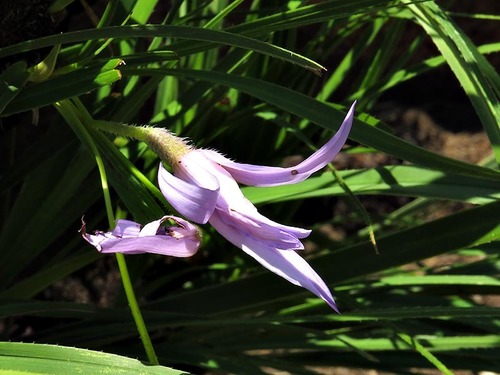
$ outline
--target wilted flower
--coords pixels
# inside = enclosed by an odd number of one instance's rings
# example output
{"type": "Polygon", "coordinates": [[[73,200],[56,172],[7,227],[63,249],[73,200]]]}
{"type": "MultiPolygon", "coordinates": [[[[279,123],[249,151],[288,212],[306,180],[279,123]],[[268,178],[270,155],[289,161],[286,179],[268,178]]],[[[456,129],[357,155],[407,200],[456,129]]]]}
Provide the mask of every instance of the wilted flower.
{"type": "Polygon", "coordinates": [[[232,161],[215,151],[190,149],[182,153],[180,157],[172,162],[174,175],[170,174],[161,164],[158,177],[160,189],[165,197],[178,212],[190,220],[199,223],[209,222],[222,236],[254,258],[265,267],[294,284],[306,288],[321,298],[337,311],[334,300],[327,286],[312,268],[296,251],[305,248],[300,240],[308,236],[312,231],[280,224],[261,215],[256,208],[242,193],[237,182],[248,185],[259,186],[272,186],[296,183],[305,179],[331,162],[340,150],[346,141],[352,125],[355,104],[352,105],[339,130],[330,141],[308,158],[296,166],[289,168],[271,167],[237,163],[232,161]]]}
{"type": "Polygon", "coordinates": [[[160,219],[147,224],[141,229],[141,224],[128,220],[117,220],[116,227],[110,232],[97,231],[92,234],[87,234],[85,224],[82,220],[82,226],[80,230],[83,238],[92,245],[100,252],[105,253],[116,253],[133,254],[150,253],[180,257],[188,257],[194,255],[198,250],[200,243],[200,235],[197,227],[183,219],[173,216],[164,216],[160,219]],[[170,220],[178,224],[174,226],[161,226],[166,220],[170,220]]]}

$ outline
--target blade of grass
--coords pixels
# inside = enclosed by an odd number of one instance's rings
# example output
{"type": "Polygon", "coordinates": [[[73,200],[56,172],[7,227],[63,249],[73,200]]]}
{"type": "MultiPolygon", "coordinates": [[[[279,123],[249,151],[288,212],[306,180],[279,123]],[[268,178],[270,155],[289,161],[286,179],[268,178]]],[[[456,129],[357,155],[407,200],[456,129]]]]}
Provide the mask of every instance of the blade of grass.
{"type": "MultiPolygon", "coordinates": [[[[374,194],[400,195],[464,201],[482,204],[500,200],[500,182],[496,179],[489,179],[477,178],[439,171],[431,170],[427,168],[414,166],[389,166],[375,168],[355,170],[345,170],[337,172],[355,195],[374,194]]],[[[310,178],[305,181],[289,186],[263,187],[244,187],[243,190],[246,197],[256,204],[260,204],[286,201],[333,195],[342,195],[344,191],[336,182],[333,175],[325,173],[320,176],[310,178]]]]}
{"type": "Polygon", "coordinates": [[[80,69],[66,74],[55,77],[24,89],[9,104],[5,109],[4,115],[8,115],[48,105],[60,100],[87,93],[100,87],[109,85],[114,82],[121,79],[121,72],[116,68],[124,62],[120,59],[112,59],[100,66],[80,69]]]}
{"type": "Polygon", "coordinates": [[[8,342],[1,342],[0,347],[0,373],[9,374],[44,374],[65,375],[71,373],[94,374],[128,374],[132,373],[150,375],[160,374],[167,375],[181,375],[187,373],[162,366],[151,366],[134,359],[107,353],[83,349],[52,345],[8,342]]]}
{"type": "Polygon", "coordinates": [[[88,30],[70,32],[58,35],[44,37],[16,44],[16,45],[0,48],[0,58],[28,51],[58,44],[73,43],[87,40],[91,40],[105,38],[126,38],[149,37],[158,37],[158,36],[216,43],[238,47],[247,49],[274,57],[298,65],[315,73],[320,75],[325,68],[311,60],[289,50],[254,39],[247,37],[223,31],[184,26],[152,25],[133,25],[131,26],[114,26],[88,30]]]}
{"type": "MultiPolygon", "coordinates": [[[[336,131],[342,122],[344,114],[331,106],[284,87],[261,80],[213,71],[199,71],[184,69],[141,69],[124,67],[121,71],[125,74],[145,76],[166,75],[171,75],[198,79],[232,87],[315,123],[329,130],[336,131]]],[[[349,138],[366,145],[408,161],[435,169],[473,176],[487,176],[496,178],[500,176],[498,171],[485,168],[441,156],[405,141],[374,126],[374,122],[369,119],[365,121],[356,121],[351,131],[349,138]]]]}
{"type": "Polygon", "coordinates": [[[25,62],[21,61],[13,64],[3,71],[0,77],[0,114],[4,111],[5,107],[20,93],[23,87],[28,80],[30,74],[27,70],[27,66],[25,62]]]}
{"type": "Polygon", "coordinates": [[[94,169],[87,153],[78,148],[74,150],[68,150],[64,158],[58,155],[31,172],[29,176],[25,181],[1,233],[0,239],[1,255],[1,265],[0,279],[5,287],[48,246],[76,221],[80,218],[83,210],[94,203],[96,198],[96,185],[91,183],[90,177],[94,169]]]}
{"type": "Polygon", "coordinates": [[[497,162],[500,163],[500,110],[499,91],[494,89],[499,87],[500,77],[487,60],[482,57],[475,46],[468,38],[453,22],[433,0],[424,3],[408,4],[409,9],[413,12],[416,20],[431,38],[444,57],[471,101],[489,137],[497,162]]]}

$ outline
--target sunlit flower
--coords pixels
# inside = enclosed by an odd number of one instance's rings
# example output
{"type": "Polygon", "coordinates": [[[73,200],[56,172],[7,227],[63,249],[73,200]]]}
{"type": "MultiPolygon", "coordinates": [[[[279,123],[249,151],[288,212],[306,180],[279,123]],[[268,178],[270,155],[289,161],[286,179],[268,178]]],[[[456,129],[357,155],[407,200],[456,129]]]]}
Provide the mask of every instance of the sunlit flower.
{"type": "Polygon", "coordinates": [[[305,179],[331,162],[340,150],[346,141],[352,125],[355,104],[352,105],[339,130],[330,141],[308,158],[296,166],[287,168],[260,166],[233,162],[217,152],[209,150],[191,149],[173,163],[174,176],[160,164],[158,179],[160,188],[164,196],[178,212],[190,220],[199,223],[209,222],[222,236],[254,258],[265,267],[294,284],[306,288],[321,298],[337,311],[336,305],[329,289],[320,277],[296,251],[305,248],[300,240],[308,236],[312,231],[280,224],[261,215],[256,208],[241,192],[238,183],[256,186],[272,186],[296,183],[305,179]]]}
{"type": "Polygon", "coordinates": [[[114,253],[135,254],[150,253],[180,257],[188,257],[194,255],[197,251],[200,245],[200,237],[198,228],[185,220],[172,216],[163,216],[162,218],[147,224],[141,229],[141,225],[133,221],[127,220],[117,220],[115,228],[110,232],[97,231],[92,234],[86,234],[86,224],[82,221],[82,226],[80,230],[83,238],[97,249],[100,253],[114,253]],[[163,226],[162,223],[168,220],[174,221],[176,225],[172,226],[163,226]]]}

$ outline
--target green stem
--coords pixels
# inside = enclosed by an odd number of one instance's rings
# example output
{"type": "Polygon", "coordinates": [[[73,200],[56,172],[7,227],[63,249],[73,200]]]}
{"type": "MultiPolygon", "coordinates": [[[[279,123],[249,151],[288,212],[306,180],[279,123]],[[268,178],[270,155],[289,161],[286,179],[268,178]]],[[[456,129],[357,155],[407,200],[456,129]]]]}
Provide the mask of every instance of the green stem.
{"type": "MultiPolygon", "coordinates": [[[[89,148],[91,152],[94,156],[97,164],[100,176],[103,192],[106,210],[110,227],[115,227],[115,222],[104,163],[97,147],[87,129],[81,119],[88,123],[92,118],[83,105],[78,99],[75,99],[75,106],[67,100],[60,101],[55,105],[58,110],[75,132],[89,148]]],[[[135,295],[125,259],[123,254],[117,252],[116,257],[122,280],[122,283],[125,291],[129,306],[149,361],[152,365],[159,365],[159,363],[135,295]]]]}
{"type": "Polygon", "coordinates": [[[115,223],[107,179],[104,163],[95,143],[82,122],[79,115],[80,113],[76,107],[72,103],[66,100],[55,103],[55,105],[58,110],[82,141],[84,143],[88,146],[92,154],[94,155],[100,176],[101,184],[103,192],[106,210],[110,227],[114,227],[115,223]]]}
{"type": "Polygon", "coordinates": [[[149,126],[136,126],[115,122],[92,120],[92,126],[109,133],[135,139],[146,143],[159,157],[163,161],[173,167],[187,153],[192,149],[180,138],[171,133],[167,130],[162,128],[157,128],[149,126]]]}
{"type": "Polygon", "coordinates": [[[146,142],[148,138],[148,128],[141,126],[134,126],[117,122],[104,121],[100,120],[92,120],[92,126],[99,129],[112,134],[117,135],[123,136],[129,138],[133,138],[140,141],[146,142]]]}
{"type": "Polygon", "coordinates": [[[134,292],[124,255],[120,253],[115,253],[121,276],[123,285],[131,312],[140,336],[149,361],[153,365],[160,365],[151,340],[134,292]]]}

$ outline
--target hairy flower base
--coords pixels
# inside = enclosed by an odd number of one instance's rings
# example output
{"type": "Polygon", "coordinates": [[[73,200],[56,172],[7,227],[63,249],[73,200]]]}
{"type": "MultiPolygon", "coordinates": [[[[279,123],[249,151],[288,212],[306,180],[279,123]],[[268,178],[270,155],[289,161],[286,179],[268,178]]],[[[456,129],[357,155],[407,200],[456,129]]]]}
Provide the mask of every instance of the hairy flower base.
{"type": "Polygon", "coordinates": [[[80,230],[83,238],[92,245],[100,252],[105,253],[114,253],[135,254],[150,253],[180,257],[188,257],[194,255],[197,251],[200,245],[200,236],[198,228],[194,225],[183,219],[173,216],[163,216],[162,218],[147,224],[141,229],[141,224],[128,220],[117,220],[115,228],[110,232],[97,231],[92,234],[87,234],[85,222],[82,221],[82,226],[80,230]],[[168,220],[174,221],[177,225],[173,226],[162,226],[163,222],[168,220]]]}
{"type": "Polygon", "coordinates": [[[199,223],[209,222],[220,234],[258,261],[265,267],[294,284],[306,288],[327,302],[334,310],[338,311],[333,298],[327,286],[319,276],[295,250],[304,249],[301,240],[310,234],[309,230],[279,224],[261,215],[250,201],[244,197],[237,183],[258,186],[272,186],[296,183],[302,181],[331,162],[345,143],[352,126],[355,104],[353,104],[337,133],[322,147],[308,158],[296,166],[287,168],[260,166],[233,162],[217,152],[209,150],[193,150],[186,153],[173,165],[174,175],[170,174],[160,163],[158,178],[160,189],[166,198],[178,212],[190,220],[199,223]]]}

